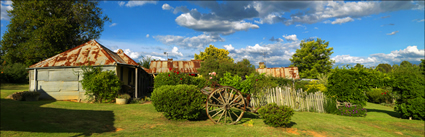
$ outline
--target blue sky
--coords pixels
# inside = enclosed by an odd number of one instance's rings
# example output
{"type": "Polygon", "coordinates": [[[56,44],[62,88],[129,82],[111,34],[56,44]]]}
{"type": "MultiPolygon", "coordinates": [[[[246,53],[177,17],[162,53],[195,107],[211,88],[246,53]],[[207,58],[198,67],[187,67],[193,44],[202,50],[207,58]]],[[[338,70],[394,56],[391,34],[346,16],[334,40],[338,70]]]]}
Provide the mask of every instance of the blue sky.
{"type": "MultiPolygon", "coordinates": [[[[190,60],[194,58],[194,53],[198,54],[211,44],[218,48],[229,49],[230,55],[237,61],[247,58],[257,67],[260,61],[264,61],[263,54],[264,52],[267,67],[286,67],[290,64],[289,60],[298,48],[301,40],[311,38],[319,38],[329,42],[329,47],[333,47],[332,59],[336,61],[335,65],[340,64],[353,64],[360,63],[368,67],[377,65],[381,63],[397,64],[404,60],[417,64],[424,58],[424,1],[350,1],[346,2],[340,1],[300,1],[296,2],[284,1],[273,2],[269,1],[222,1],[218,2],[214,1],[100,1],[99,6],[112,21],[105,23],[104,29],[98,42],[113,50],[122,49],[137,62],[143,57],[150,57],[163,60],[167,58],[164,52],[168,52],[168,57],[177,60],[190,60]]],[[[10,20],[5,10],[11,10],[10,1],[1,1],[1,33],[4,33],[10,20]]]]}

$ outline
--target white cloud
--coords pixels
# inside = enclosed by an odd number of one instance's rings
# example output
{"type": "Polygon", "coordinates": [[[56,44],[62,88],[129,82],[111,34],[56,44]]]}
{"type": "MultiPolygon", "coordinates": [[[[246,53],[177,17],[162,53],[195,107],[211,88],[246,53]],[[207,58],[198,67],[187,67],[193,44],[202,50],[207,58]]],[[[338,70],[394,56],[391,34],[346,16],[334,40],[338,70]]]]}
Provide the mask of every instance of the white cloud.
{"type": "Polygon", "coordinates": [[[372,54],[368,57],[358,57],[347,55],[337,55],[331,59],[335,60],[336,64],[354,64],[359,63],[364,65],[367,67],[376,66],[381,63],[386,63],[391,64],[396,63],[400,63],[405,60],[409,61],[410,62],[418,62],[425,57],[425,53],[424,49],[418,49],[417,46],[408,46],[407,48],[400,50],[391,51],[391,53],[387,54],[382,53],[372,54]]]}
{"type": "Polygon", "coordinates": [[[314,27],[314,29],[318,29],[318,27],[314,27]]]}
{"type": "MultiPolygon", "coordinates": [[[[140,53],[137,52],[133,52],[129,49],[125,49],[123,50],[125,54],[129,56],[129,57],[133,59],[137,59],[137,58],[141,57],[140,53]]],[[[114,52],[116,52],[120,49],[115,49],[114,52]]]]}
{"type": "MultiPolygon", "coordinates": [[[[142,6],[146,4],[156,4],[157,2],[158,1],[149,0],[145,1],[141,1],[131,0],[127,2],[128,3],[124,5],[127,7],[129,7],[142,6]]],[[[122,4],[120,3],[119,3],[120,5],[122,4]]]]}
{"type": "Polygon", "coordinates": [[[14,9],[11,7],[12,3],[12,1],[1,1],[1,20],[10,20],[10,18],[7,13],[7,11],[12,10],[14,9]]]}
{"type": "Polygon", "coordinates": [[[117,24],[117,23],[112,23],[112,24],[108,26],[111,27],[118,25],[117,24]]]}
{"type": "Polygon", "coordinates": [[[147,33],[146,38],[149,38],[150,35],[148,34],[147,33]]]}
{"type": "Polygon", "coordinates": [[[170,4],[165,3],[164,5],[163,3],[162,9],[165,10],[169,10],[174,8],[169,5],[170,4]]]}
{"type": "Polygon", "coordinates": [[[231,44],[227,45],[224,45],[223,47],[230,52],[231,51],[235,50],[234,46],[233,48],[231,44]]]}
{"type": "Polygon", "coordinates": [[[178,52],[178,48],[177,47],[173,47],[172,52],[171,51],[172,55],[175,55],[182,56],[184,55],[180,52],[178,52]]]}
{"type": "Polygon", "coordinates": [[[339,18],[332,22],[331,24],[340,24],[354,21],[355,20],[350,17],[346,17],[344,18],[339,18]]]}
{"type": "Polygon", "coordinates": [[[394,35],[400,31],[394,31],[390,33],[387,33],[387,35],[394,35]]]}
{"type": "MultiPolygon", "coordinates": [[[[178,16],[175,20],[178,25],[193,29],[199,31],[215,33],[218,33],[226,35],[231,34],[237,31],[241,31],[244,30],[246,31],[251,28],[252,29],[258,29],[259,27],[260,26],[254,24],[243,21],[237,21],[217,20],[213,20],[215,19],[209,20],[197,19],[193,17],[191,13],[185,13],[178,16]]],[[[193,12],[198,13],[200,13],[195,10],[190,11],[193,12]]]]}
{"type": "Polygon", "coordinates": [[[126,3],[124,1],[118,1],[119,6],[122,6],[126,3]]]}
{"type": "Polygon", "coordinates": [[[163,35],[154,36],[153,38],[154,38],[158,41],[162,42],[163,44],[170,45],[176,45],[185,48],[191,48],[202,49],[212,42],[220,41],[224,41],[223,37],[222,39],[217,33],[216,35],[210,34],[205,34],[205,33],[200,35],[192,37],[187,37],[171,35],[167,35],[163,36],[163,35]]]}
{"type": "Polygon", "coordinates": [[[425,19],[415,19],[411,21],[421,22],[424,22],[425,20],[425,19]]]}
{"type": "Polygon", "coordinates": [[[299,27],[304,28],[305,31],[307,29],[307,27],[300,24],[297,24],[296,27],[299,27]]]}
{"type": "Polygon", "coordinates": [[[298,41],[297,37],[294,33],[293,35],[283,35],[284,38],[288,41],[298,41]]]}

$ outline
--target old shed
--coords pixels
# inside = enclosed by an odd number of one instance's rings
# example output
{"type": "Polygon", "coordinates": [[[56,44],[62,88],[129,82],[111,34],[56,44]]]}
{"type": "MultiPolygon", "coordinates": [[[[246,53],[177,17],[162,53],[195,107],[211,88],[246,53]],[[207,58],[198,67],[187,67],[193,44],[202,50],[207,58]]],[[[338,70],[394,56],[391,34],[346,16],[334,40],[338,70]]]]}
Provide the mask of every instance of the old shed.
{"type": "Polygon", "coordinates": [[[41,93],[40,98],[45,99],[68,100],[85,100],[85,92],[82,88],[80,81],[83,77],[80,67],[83,65],[91,65],[97,67],[101,66],[103,70],[113,70],[122,82],[122,92],[128,93],[133,97],[141,97],[147,93],[151,80],[150,75],[145,70],[145,68],[141,67],[132,59],[128,56],[120,49],[116,53],[112,51],[100,44],[94,40],[92,40],[83,44],[42,61],[32,65],[29,68],[29,90],[32,91],[36,91],[41,93]]]}
{"type": "MultiPolygon", "coordinates": [[[[300,79],[298,69],[298,67],[279,67],[275,68],[257,68],[256,71],[261,74],[262,73],[266,73],[264,74],[269,75],[275,77],[279,77],[291,79],[300,79]]],[[[260,62],[260,66],[263,65],[265,66],[263,62],[260,62]]]]}
{"type": "Polygon", "coordinates": [[[173,68],[177,70],[182,73],[191,74],[198,74],[197,68],[198,70],[202,61],[200,60],[182,61],[173,61],[173,59],[169,59],[166,61],[151,61],[150,67],[147,71],[149,74],[156,75],[159,73],[163,73],[171,71],[169,69],[169,68],[173,68]]]}

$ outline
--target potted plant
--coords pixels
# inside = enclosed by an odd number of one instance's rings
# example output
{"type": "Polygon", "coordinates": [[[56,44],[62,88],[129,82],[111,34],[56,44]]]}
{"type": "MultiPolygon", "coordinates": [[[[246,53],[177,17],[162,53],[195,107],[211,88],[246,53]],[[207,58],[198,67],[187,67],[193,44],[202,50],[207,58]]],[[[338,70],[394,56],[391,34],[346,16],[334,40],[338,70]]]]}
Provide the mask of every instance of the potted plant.
{"type": "Polygon", "coordinates": [[[118,97],[116,99],[116,104],[126,104],[127,102],[131,97],[129,94],[122,94],[118,95],[118,97]]]}
{"type": "Polygon", "coordinates": [[[25,101],[38,101],[40,94],[39,92],[33,91],[34,92],[29,91],[26,91],[22,92],[22,95],[25,101]]]}

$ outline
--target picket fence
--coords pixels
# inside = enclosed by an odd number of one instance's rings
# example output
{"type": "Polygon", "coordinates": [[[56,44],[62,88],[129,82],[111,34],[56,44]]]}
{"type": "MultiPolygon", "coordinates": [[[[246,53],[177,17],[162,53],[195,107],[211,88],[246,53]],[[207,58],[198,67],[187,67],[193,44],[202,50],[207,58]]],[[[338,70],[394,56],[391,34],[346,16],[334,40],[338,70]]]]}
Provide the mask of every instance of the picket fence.
{"type": "Polygon", "coordinates": [[[284,105],[289,106],[296,111],[312,111],[321,113],[325,113],[324,108],[325,95],[321,92],[317,92],[308,94],[300,89],[296,91],[292,90],[291,87],[285,87],[277,87],[269,89],[264,90],[264,95],[262,99],[258,98],[254,97],[256,96],[251,95],[251,99],[250,104],[252,106],[258,107],[259,106],[263,106],[270,103],[275,103],[279,106],[280,106],[284,105]]]}

